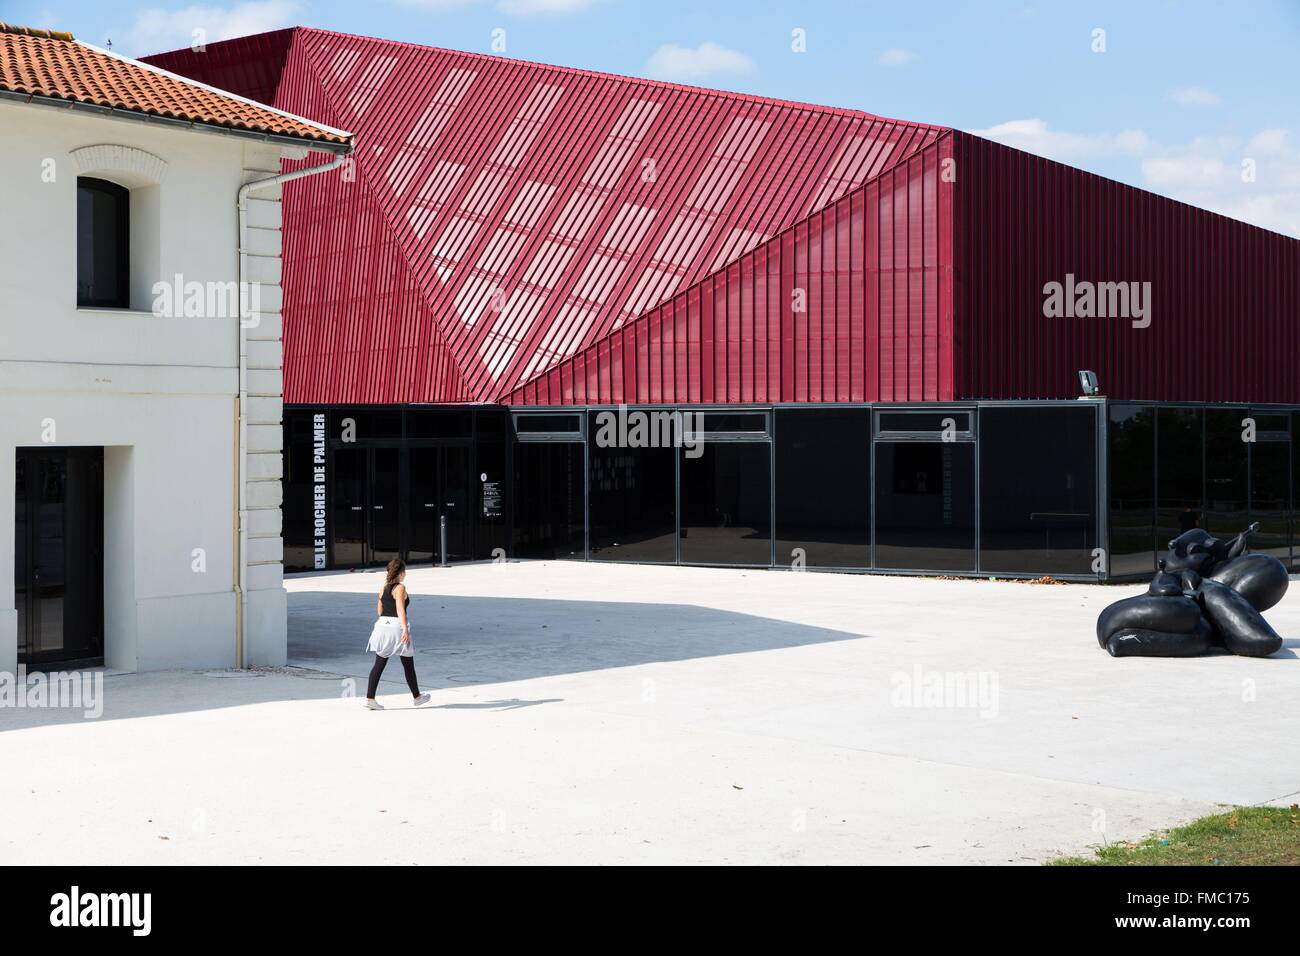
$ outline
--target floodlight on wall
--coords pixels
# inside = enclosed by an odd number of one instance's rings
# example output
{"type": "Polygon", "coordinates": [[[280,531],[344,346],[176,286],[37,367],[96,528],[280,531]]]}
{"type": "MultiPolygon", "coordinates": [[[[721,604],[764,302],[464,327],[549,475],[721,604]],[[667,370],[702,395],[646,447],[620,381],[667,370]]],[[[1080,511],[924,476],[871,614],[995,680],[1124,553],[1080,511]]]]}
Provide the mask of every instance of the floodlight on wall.
{"type": "Polygon", "coordinates": [[[1088,370],[1081,370],[1077,371],[1081,392],[1083,398],[1097,397],[1100,393],[1099,383],[1095,372],[1088,370]]]}

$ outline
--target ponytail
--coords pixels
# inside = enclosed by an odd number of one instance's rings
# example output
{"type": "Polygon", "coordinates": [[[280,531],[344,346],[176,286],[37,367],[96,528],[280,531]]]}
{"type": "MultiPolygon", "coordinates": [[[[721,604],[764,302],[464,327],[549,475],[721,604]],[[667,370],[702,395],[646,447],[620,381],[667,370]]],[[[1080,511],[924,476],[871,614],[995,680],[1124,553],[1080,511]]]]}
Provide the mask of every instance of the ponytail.
{"type": "Polygon", "coordinates": [[[398,578],[402,575],[406,568],[405,563],[398,558],[393,558],[388,563],[386,567],[386,577],[384,587],[384,591],[391,589],[397,582],[398,578]]]}

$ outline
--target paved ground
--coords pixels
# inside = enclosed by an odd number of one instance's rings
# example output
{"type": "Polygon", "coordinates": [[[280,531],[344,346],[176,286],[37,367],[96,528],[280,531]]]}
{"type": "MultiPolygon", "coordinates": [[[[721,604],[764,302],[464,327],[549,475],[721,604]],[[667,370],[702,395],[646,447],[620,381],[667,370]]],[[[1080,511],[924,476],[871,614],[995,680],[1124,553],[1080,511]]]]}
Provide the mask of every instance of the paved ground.
{"type": "MultiPolygon", "coordinates": [[[[1102,605],[1139,589],[534,562],[415,570],[410,577],[418,670],[434,705],[413,711],[394,663],[380,693],[390,710],[367,714],[347,691],[364,685],[364,652],[379,575],[332,573],[290,579],[291,668],[276,673],[169,673],[108,677],[106,716],[90,723],[63,712],[0,710],[0,740],[11,771],[0,778],[0,801],[11,824],[0,835],[0,862],[573,862],[896,863],[1031,862],[1182,821],[1226,803],[1294,802],[1300,792],[1300,640],[1272,659],[1112,660],[1097,648],[1091,625],[1102,605]]],[[[1300,635],[1300,589],[1268,616],[1284,635],[1300,635]]]]}

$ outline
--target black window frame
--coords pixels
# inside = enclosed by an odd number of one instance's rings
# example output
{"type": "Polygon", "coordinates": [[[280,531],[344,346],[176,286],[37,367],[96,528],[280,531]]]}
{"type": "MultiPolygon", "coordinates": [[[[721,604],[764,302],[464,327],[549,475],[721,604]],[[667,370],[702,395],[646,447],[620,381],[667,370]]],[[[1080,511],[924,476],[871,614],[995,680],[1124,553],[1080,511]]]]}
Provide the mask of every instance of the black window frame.
{"type": "Polygon", "coordinates": [[[583,412],[566,409],[562,411],[517,412],[512,414],[512,430],[514,439],[519,442],[586,442],[586,416],[583,412]],[[553,426],[564,424],[560,419],[567,419],[573,428],[557,428],[553,426]],[[550,427],[538,428],[543,423],[550,427]]]}
{"type": "Polygon", "coordinates": [[[76,230],[77,256],[77,308],[105,308],[130,309],[130,189],[119,184],[95,177],[77,177],[77,226],[76,230]],[[81,214],[81,195],[83,190],[107,196],[113,200],[116,216],[115,224],[117,289],[115,296],[98,298],[90,295],[83,296],[81,284],[83,238],[85,230],[92,229],[90,240],[92,259],[98,260],[94,246],[93,222],[86,220],[81,214]]]}
{"type": "Polygon", "coordinates": [[[976,410],[968,406],[957,407],[927,408],[873,408],[873,433],[876,440],[909,442],[944,441],[967,443],[976,441],[976,410]],[[952,418],[956,427],[951,438],[945,440],[943,429],[925,428],[927,421],[936,417],[941,419],[952,418]],[[886,427],[909,419],[916,424],[915,428],[886,427]],[[961,419],[965,417],[964,427],[961,419]]]}

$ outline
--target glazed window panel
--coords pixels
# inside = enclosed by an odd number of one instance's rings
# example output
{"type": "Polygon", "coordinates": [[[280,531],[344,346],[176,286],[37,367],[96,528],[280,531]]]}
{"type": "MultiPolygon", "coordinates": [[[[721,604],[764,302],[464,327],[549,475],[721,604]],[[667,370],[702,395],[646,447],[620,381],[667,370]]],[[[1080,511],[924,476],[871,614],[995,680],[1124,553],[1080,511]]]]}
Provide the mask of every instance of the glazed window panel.
{"type": "Polygon", "coordinates": [[[879,569],[975,571],[975,444],[950,442],[883,442],[875,444],[875,564],[879,569]]]}
{"type": "Polygon", "coordinates": [[[1242,423],[1247,416],[1245,409],[1207,409],[1205,416],[1205,514],[1202,526],[1216,537],[1225,538],[1238,534],[1248,525],[1248,457],[1250,444],[1242,438],[1246,427],[1242,423]]]}
{"type": "Polygon", "coordinates": [[[1157,410],[1157,518],[1156,551],[1163,552],[1171,540],[1187,529],[1202,525],[1205,508],[1203,410],[1192,408],[1162,407],[1157,410]]]}
{"type": "Polygon", "coordinates": [[[1250,470],[1250,522],[1258,522],[1260,527],[1251,542],[1251,551],[1270,554],[1289,564],[1291,558],[1290,533],[1291,446],[1286,431],[1286,416],[1257,416],[1256,441],[1249,446],[1250,470]]]}
{"type": "Polygon", "coordinates": [[[1109,569],[1112,576],[1147,575],[1155,571],[1155,411],[1153,407],[1114,405],[1109,410],[1108,447],[1109,479],[1109,569]]]}
{"type": "Polygon", "coordinates": [[[514,448],[514,475],[516,494],[514,517],[513,553],[516,557],[541,559],[584,558],[583,467],[584,446],[578,443],[516,442],[514,448]]]}
{"type": "Polygon", "coordinates": [[[675,453],[672,447],[647,448],[600,447],[593,442],[589,449],[590,465],[589,492],[591,558],[601,560],[670,563],[676,561],[676,502],[675,453]]]}
{"type": "Polygon", "coordinates": [[[706,442],[699,446],[699,457],[690,457],[690,449],[681,449],[680,468],[682,521],[681,526],[681,560],[686,563],[769,566],[771,562],[771,502],[770,445],[765,442],[706,442]]]}
{"type": "Polygon", "coordinates": [[[776,412],[776,565],[791,566],[799,556],[807,567],[870,568],[871,412],[866,409],[781,409],[776,412]]]}
{"type": "Polygon", "coordinates": [[[987,407],[980,412],[981,570],[1007,573],[1092,574],[1097,523],[1096,462],[1096,410],[1094,406],[1066,407],[987,407]]]}

